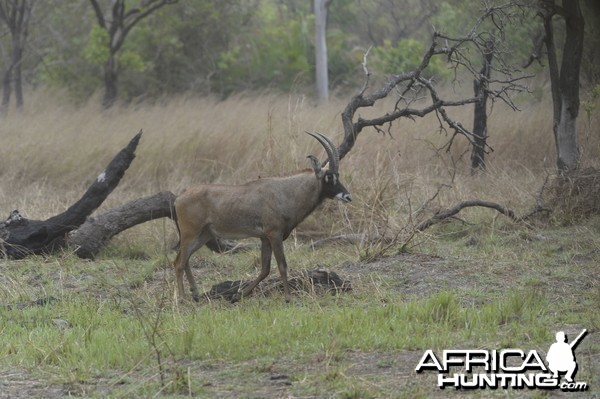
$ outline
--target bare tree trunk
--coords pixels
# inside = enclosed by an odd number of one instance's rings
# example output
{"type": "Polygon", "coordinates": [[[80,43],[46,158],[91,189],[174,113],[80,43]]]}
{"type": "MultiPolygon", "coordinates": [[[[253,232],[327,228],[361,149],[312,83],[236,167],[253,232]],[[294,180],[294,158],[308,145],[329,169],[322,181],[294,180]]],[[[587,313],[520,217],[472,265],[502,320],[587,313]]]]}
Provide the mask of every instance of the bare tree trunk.
{"type": "MultiPolygon", "coordinates": [[[[121,206],[109,210],[97,216],[88,218],[80,227],[69,235],[68,246],[74,249],[75,253],[82,258],[93,259],[112,237],[129,228],[148,221],[166,217],[176,221],[174,204],[176,197],[171,191],[165,191],[157,194],[131,201],[121,206]]],[[[247,247],[226,239],[216,238],[205,244],[209,249],[215,252],[242,251],[247,247]]]]}
{"type": "Polygon", "coordinates": [[[4,74],[2,85],[2,102],[0,106],[0,115],[7,115],[10,103],[11,90],[12,74],[12,65],[7,68],[4,74]]]}
{"type": "Polygon", "coordinates": [[[474,79],[474,95],[479,98],[474,107],[473,142],[471,157],[471,172],[473,173],[478,170],[486,170],[485,158],[487,143],[487,111],[488,89],[488,84],[491,74],[491,64],[493,57],[494,43],[488,40],[486,51],[484,55],[484,64],[480,72],[478,79],[474,79]]]}
{"type": "Polygon", "coordinates": [[[125,0],[111,0],[110,10],[103,10],[103,4],[97,0],[89,0],[92,6],[99,26],[108,33],[109,39],[107,44],[109,52],[109,58],[104,65],[104,72],[105,92],[103,100],[103,104],[105,108],[111,107],[115,102],[117,98],[118,64],[116,59],[116,55],[122,47],[126,37],[133,27],[145,18],[163,6],[170,4],[175,4],[178,0],[147,0],[142,3],[144,7],[134,7],[126,10],[125,0]],[[105,14],[110,17],[105,17],[105,14]]]}
{"type": "Polygon", "coordinates": [[[316,81],[317,96],[319,104],[326,104],[329,98],[328,81],[328,66],[326,36],[327,10],[327,0],[314,0],[315,28],[315,59],[316,81]]]}
{"type": "Polygon", "coordinates": [[[24,42],[21,37],[24,32],[20,32],[13,37],[13,52],[12,65],[14,66],[13,75],[14,88],[15,92],[16,107],[18,110],[22,110],[24,104],[22,87],[22,71],[21,67],[22,61],[23,50],[22,46],[24,42]]]}
{"type": "Polygon", "coordinates": [[[104,108],[110,108],[115,102],[117,98],[118,94],[117,82],[118,80],[118,73],[114,54],[110,53],[109,59],[104,66],[104,73],[105,91],[103,99],[103,104],[104,108]]]}
{"type": "Polygon", "coordinates": [[[564,1],[562,7],[558,12],[556,8],[550,8],[551,12],[547,12],[544,16],[545,44],[547,49],[553,100],[553,127],[557,156],[557,168],[563,172],[577,168],[580,156],[577,139],[576,121],[579,110],[579,75],[583,52],[584,30],[584,20],[579,2],[579,0],[564,1]],[[559,71],[553,32],[552,17],[557,12],[564,18],[566,26],[566,34],[561,65],[559,71]]]}

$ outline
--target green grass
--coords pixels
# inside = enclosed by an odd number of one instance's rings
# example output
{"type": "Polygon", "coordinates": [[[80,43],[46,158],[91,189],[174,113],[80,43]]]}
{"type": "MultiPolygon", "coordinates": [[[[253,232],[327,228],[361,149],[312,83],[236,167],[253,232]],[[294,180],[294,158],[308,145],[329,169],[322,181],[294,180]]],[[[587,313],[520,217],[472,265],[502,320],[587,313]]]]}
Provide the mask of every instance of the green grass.
{"type": "MultiPolygon", "coordinates": [[[[600,304],[595,265],[599,258],[594,220],[586,225],[531,230],[508,224],[487,228],[484,222],[471,230],[479,236],[477,245],[467,245],[468,235],[455,233],[456,226],[440,226],[436,240],[425,239],[419,248],[423,253],[438,254],[439,263],[427,264],[428,257],[418,258],[410,265],[411,254],[376,260],[385,267],[356,263],[361,254],[354,246],[326,247],[314,252],[287,242],[289,263],[294,270],[322,265],[344,274],[345,267],[360,267],[361,273],[352,275],[354,291],[335,296],[296,295],[291,303],[285,303],[282,295],[250,297],[235,306],[221,300],[202,304],[173,302],[173,273],[168,263],[172,253],[130,251],[130,239],[118,239],[94,262],[82,261],[71,254],[1,262],[0,304],[8,305],[0,307],[0,370],[18,370],[41,385],[60,386],[63,394],[103,397],[194,396],[205,397],[224,396],[271,397],[286,395],[346,398],[393,397],[429,397],[441,394],[427,378],[418,379],[411,373],[424,349],[469,348],[516,348],[546,350],[556,331],[572,325],[573,330],[587,328],[595,334],[600,328],[600,318],[596,310],[600,304]],[[432,278],[430,288],[410,295],[403,288],[432,278]],[[34,305],[30,301],[50,297],[54,298],[43,306],[34,305]],[[430,278],[418,276],[433,267],[437,274],[430,278]],[[285,374],[283,382],[270,377],[285,374]]],[[[202,250],[193,259],[194,271],[203,289],[220,280],[253,277],[257,272],[257,250],[235,255],[221,255],[202,250]]],[[[581,354],[581,379],[594,382],[591,361],[600,348],[598,341],[589,337],[581,354]]]]}
{"type": "MultiPolygon", "coordinates": [[[[592,365],[600,350],[600,297],[598,269],[600,262],[600,224],[597,216],[568,226],[556,219],[517,225],[489,209],[466,209],[455,220],[435,226],[412,238],[405,253],[397,254],[414,225],[461,201],[474,198],[502,203],[522,215],[531,209],[545,176],[543,159],[552,159],[550,104],[529,104],[526,113],[515,114],[497,107],[490,119],[491,144],[494,148],[486,175],[470,176],[465,141],[453,144],[451,160],[431,149],[441,147],[448,138],[437,134],[437,120],[400,121],[391,128],[392,139],[363,131],[351,153],[341,163],[341,177],[355,199],[348,206],[329,202],[307,219],[286,242],[286,255],[292,271],[326,266],[352,282],[353,291],[336,296],[297,295],[286,305],[282,295],[250,297],[235,306],[223,301],[174,304],[174,275],[169,263],[176,238],[173,222],[163,220],[146,223],[115,236],[94,262],[84,261],[67,252],[15,261],[0,259],[0,390],[10,397],[247,397],[424,398],[466,394],[436,389],[435,376],[415,375],[414,368],[425,349],[471,348],[547,350],[557,330],[591,331],[577,352],[581,378],[597,386],[598,367],[592,365]],[[365,235],[365,239],[353,245],[330,244],[311,252],[309,241],[341,234],[365,235]],[[45,298],[50,300],[43,306],[33,302],[45,298]]],[[[166,189],[177,193],[197,182],[237,183],[261,176],[287,174],[305,166],[305,155],[321,150],[302,131],[319,130],[341,141],[339,115],[346,102],[334,98],[327,107],[314,108],[306,102],[293,106],[295,99],[268,95],[233,98],[222,101],[181,99],[102,112],[91,104],[73,108],[37,92],[22,115],[8,115],[1,126],[0,171],[0,212],[17,208],[32,220],[56,215],[77,200],[110,159],[143,127],[144,135],[130,170],[99,211],[166,189]]],[[[254,278],[258,274],[259,251],[217,255],[203,249],[192,257],[193,271],[203,290],[220,281],[254,278]]],[[[469,392],[473,396],[541,397],[539,392],[469,392]]],[[[598,137],[591,136],[583,162],[598,164],[598,137]]],[[[467,121],[471,112],[457,109],[467,121]]]]}
{"type": "MultiPolygon", "coordinates": [[[[96,262],[84,262],[70,254],[2,263],[1,303],[9,306],[0,307],[0,370],[19,370],[45,385],[61,384],[66,391],[79,395],[129,397],[194,395],[210,397],[225,392],[238,397],[243,392],[263,392],[262,396],[277,397],[277,392],[319,396],[324,390],[339,398],[391,396],[402,397],[426,397],[435,392],[435,384],[417,387],[404,378],[399,389],[390,369],[410,373],[424,349],[465,348],[533,348],[545,351],[557,329],[572,326],[598,331],[600,323],[596,310],[600,303],[592,264],[571,261],[583,252],[591,263],[600,255],[593,251],[598,239],[588,233],[591,227],[545,229],[546,239],[533,240],[520,229],[507,226],[498,231],[481,228],[479,245],[464,245],[465,235],[453,236],[427,243],[429,253],[445,253],[430,291],[407,296],[392,278],[409,267],[402,257],[379,260],[387,269],[371,269],[369,263],[353,283],[354,291],[336,296],[297,295],[291,303],[285,303],[282,295],[251,297],[235,305],[220,300],[202,304],[173,302],[173,274],[163,253],[130,256],[128,240],[111,245],[96,262]],[[569,291],[572,285],[592,283],[588,291],[569,291]],[[41,307],[30,302],[43,297],[54,298],[41,307]],[[282,372],[287,375],[284,383],[269,378],[282,372]],[[553,250],[557,241],[563,243],[560,251],[553,250]],[[398,361],[405,353],[411,356],[408,361],[398,361]],[[459,279],[444,284],[445,277],[459,279]]],[[[237,255],[216,255],[204,250],[194,260],[196,274],[205,290],[217,280],[254,277],[256,250],[237,255]]],[[[317,264],[332,267],[343,274],[344,264],[360,256],[352,247],[327,247],[315,252],[288,244],[289,263],[298,269],[317,264]]],[[[598,353],[598,340],[589,342],[588,353],[598,353]]],[[[404,283],[419,283],[418,277],[408,274],[404,283]]],[[[582,375],[591,380],[589,367],[583,366],[582,375]]],[[[433,267],[416,263],[415,269],[433,267]]]]}
{"type": "Polygon", "coordinates": [[[462,307],[452,292],[443,291],[429,298],[407,302],[391,297],[385,304],[352,298],[299,299],[290,304],[271,299],[254,299],[237,306],[217,303],[184,312],[157,308],[159,303],[134,304],[115,298],[96,301],[74,297],[65,297],[52,304],[20,310],[2,310],[3,330],[3,346],[0,352],[5,360],[29,368],[48,365],[71,368],[108,371],[114,368],[130,368],[146,356],[148,341],[143,329],[151,329],[159,316],[157,333],[161,341],[175,355],[206,361],[223,359],[233,361],[286,356],[297,358],[309,357],[321,351],[387,351],[428,347],[440,348],[455,345],[476,338],[480,340],[495,334],[498,326],[506,325],[517,333],[525,332],[519,326],[531,327],[546,321],[542,310],[548,305],[541,296],[525,295],[518,291],[480,308],[462,307]],[[52,320],[67,320],[67,329],[58,325],[52,320]],[[139,306],[134,312],[131,306],[139,306]]]}
{"type": "MultiPolygon", "coordinates": [[[[169,293],[156,290],[151,294],[128,290],[126,283],[102,298],[88,292],[64,292],[48,305],[1,310],[0,368],[21,368],[36,373],[40,370],[51,373],[60,381],[91,381],[98,376],[110,376],[117,370],[126,373],[132,370],[155,368],[159,364],[155,354],[160,353],[170,379],[185,379],[185,364],[196,363],[209,367],[215,364],[244,364],[253,360],[263,359],[261,369],[267,369],[270,359],[284,359],[288,362],[310,365],[316,361],[330,364],[321,384],[331,387],[346,386],[338,397],[367,397],[375,394],[361,385],[348,386],[341,370],[348,351],[383,353],[397,353],[404,350],[437,349],[456,347],[493,347],[500,338],[500,347],[544,345],[551,338],[547,326],[559,323],[557,316],[546,311],[551,307],[546,296],[537,290],[510,289],[501,296],[481,306],[463,306],[456,292],[444,290],[424,298],[407,301],[390,291],[376,298],[365,291],[336,297],[298,297],[288,305],[280,298],[251,298],[238,305],[216,302],[200,306],[189,304],[178,307],[168,298],[169,293]]],[[[88,265],[87,269],[98,268],[98,273],[117,275],[123,271],[114,264],[100,262],[88,265]]],[[[120,376],[113,377],[113,383],[133,382],[120,376]]],[[[248,371],[232,369],[233,379],[248,371]]],[[[140,387],[136,394],[142,395],[146,388],[140,387]]]]}

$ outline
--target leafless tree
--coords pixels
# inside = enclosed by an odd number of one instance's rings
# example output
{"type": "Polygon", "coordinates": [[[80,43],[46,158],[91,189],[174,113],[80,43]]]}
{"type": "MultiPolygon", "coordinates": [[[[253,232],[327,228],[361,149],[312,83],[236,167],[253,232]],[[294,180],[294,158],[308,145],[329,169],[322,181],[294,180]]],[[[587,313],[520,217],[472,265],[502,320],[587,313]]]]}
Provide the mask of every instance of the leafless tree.
{"type": "Polygon", "coordinates": [[[489,42],[492,37],[500,37],[500,33],[506,26],[505,21],[515,16],[519,11],[519,7],[511,3],[498,6],[487,5],[480,16],[465,35],[461,37],[451,37],[439,32],[433,34],[430,46],[415,69],[390,76],[386,83],[376,90],[372,90],[370,86],[371,73],[368,68],[368,51],[364,54],[363,68],[366,78],[361,89],[349,102],[342,114],[342,120],[344,131],[344,139],[338,149],[342,159],[353,147],[359,134],[368,126],[379,132],[389,134],[393,122],[401,118],[423,117],[432,113],[439,119],[440,132],[451,133],[444,149],[449,150],[455,138],[461,136],[467,139],[472,146],[480,146],[482,151],[486,153],[492,150],[488,143],[478,143],[476,135],[461,122],[452,118],[446,111],[451,108],[480,103],[484,94],[492,101],[501,101],[514,110],[519,109],[511,98],[513,94],[527,90],[524,79],[531,77],[523,74],[506,60],[506,46],[499,41],[490,49],[489,42]],[[427,78],[427,69],[433,57],[444,57],[456,77],[467,76],[485,82],[473,97],[461,98],[445,98],[437,91],[435,78],[427,78]],[[380,116],[368,119],[356,115],[359,109],[372,106],[390,95],[395,95],[394,107],[380,116]],[[491,77],[485,77],[477,66],[480,61],[492,56],[496,61],[494,65],[489,65],[491,77]]]}

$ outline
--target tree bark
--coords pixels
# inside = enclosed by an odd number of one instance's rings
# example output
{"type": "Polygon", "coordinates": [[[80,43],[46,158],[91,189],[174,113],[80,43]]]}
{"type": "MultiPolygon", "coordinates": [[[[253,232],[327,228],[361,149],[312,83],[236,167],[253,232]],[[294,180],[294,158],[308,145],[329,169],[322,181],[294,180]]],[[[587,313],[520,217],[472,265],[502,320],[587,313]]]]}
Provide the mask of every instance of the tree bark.
{"type": "Polygon", "coordinates": [[[0,106],[0,112],[2,115],[6,115],[9,109],[11,92],[12,72],[12,65],[10,65],[5,72],[3,77],[2,86],[2,102],[0,106]]]}
{"type": "Polygon", "coordinates": [[[141,137],[141,130],[113,159],[105,170],[101,172],[82,197],[65,211],[44,221],[25,219],[15,210],[6,221],[0,224],[0,249],[10,258],[19,259],[34,254],[44,254],[52,252],[65,246],[67,233],[75,229],[85,222],[88,216],[98,208],[119,183],[121,179],[135,157],[135,151],[141,137]]]}
{"type": "Polygon", "coordinates": [[[90,218],[76,230],[71,233],[68,239],[68,245],[74,248],[77,255],[82,258],[93,259],[109,240],[115,235],[129,228],[144,222],[164,217],[168,217],[174,219],[174,209],[173,207],[176,196],[172,193],[167,191],[151,196],[134,200],[124,205],[110,210],[97,217],[90,218]]]}
{"type": "Polygon", "coordinates": [[[484,56],[484,64],[480,72],[478,79],[474,79],[474,95],[479,98],[474,107],[473,141],[471,157],[471,172],[473,173],[478,170],[486,170],[485,158],[488,134],[487,129],[487,114],[488,84],[491,74],[491,64],[493,57],[494,42],[489,41],[484,56]]]}
{"type": "Polygon", "coordinates": [[[316,85],[318,102],[320,105],[328,103],[329,93],[328,87],[329,83],[328,78],[328,61],[326,37],[327,11],[327,0],[314,0],[315,30],[315,61],[316,85]]]}
{"type": "Polygon", "coordinates": [[[584,30],[584,21],[579,0],[564,1],[561,8],[555,7],[553,2],[544,1],[545,11],[543,12],[546,50],[547,48],[553,101],[553,128],[557,157],[557,167],[561,173],[578,168],[580,155],[577,138],[577,131],[576,122],[578,115],[580,102],[579,97],[579,76],[583,52],[584,30]],[[554,38],[552,19],[557,12],[564,18],[566,27],[566,36],[563,48],[562,62],[559,70],[554,38]]]}
{"type": "Polygon", "coordinates": [[[104,73],[105,91],[103,99],[103,107],[107,109],[113,106],[117,99],[118,93],[117,80],[118,82],[118,73],[116,64],[115,55],[111,53],[109,56],[109,60],[105,63],[104,68],[104,73]]]}
{"type": "Polygon", "coordinates": [[[3,79],[3,90],[1,110],[3,114],[8,111],[12,89],[14,85],[17,109],[21,109],[24,103],[22,85],[22,75],[21,68],[25,44],[27,39],[29,23],[34,3],[34,0],[17,0],[0,4],[0,18],[7,27],[11,35],[11,44],[12,48],[10,60],[7,64],[3,79]]]}
{"type": "Polygon", "coordinates": [[[423,231],[433,225],[443,221],[455,215],[465,208],[478,206],[493,209],[505,215],[514,221],[519,221],[520,219],[516,217],[513,211],[497,203],[475,199],[476,200],[469,200],[461,202],[452,207],[439,212],[429,219],[421,223],[415,227],[415,231],[423,231]]]}
{"type": "MultiPolygon", "coordinates": [[[[87,259],[94,259],[111,238],[123,231],[142,223],[160,218],[167,217],[175,221],[176,217],[174,205],[176,197],[171,191],[165,191],[154,195],[134,200],[119,207],[111,209],[96,217],[90,217],[76,230],[70,234],[67,243],[79,257],[87,259]]],[[[247,249],[245,245],[238,245],[233,241],[222,239],[210,240],[206,245],[211,251],[220,253],[247,249]]]]}

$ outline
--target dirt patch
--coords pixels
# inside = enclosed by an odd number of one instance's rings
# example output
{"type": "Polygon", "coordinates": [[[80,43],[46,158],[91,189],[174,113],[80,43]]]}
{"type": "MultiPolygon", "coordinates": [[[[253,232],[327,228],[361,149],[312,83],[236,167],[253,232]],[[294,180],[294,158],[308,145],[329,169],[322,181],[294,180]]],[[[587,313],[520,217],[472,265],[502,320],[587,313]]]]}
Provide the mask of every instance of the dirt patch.
{"type": "Polygon", "coordinates": [[[355,286],[367,285],[366,279],[380,278],[384,284],[408,299],[411,298],[428,296],[444,290],[455,290],[460,292],[464,302],[472,303],[477,294],[482,292],[495,293],[500,292],[515,282],[513,266],[508,266],[502,269],[494,267],[486,262],[481,262],[450,257],[446,257],[417,253],[402,253],[397,255],[377,260],[370,263],[346,263],[339,270],[342,275],[352,281],[355,286]],[[499,284],[499,275],[503,282],[499,284]]]}

